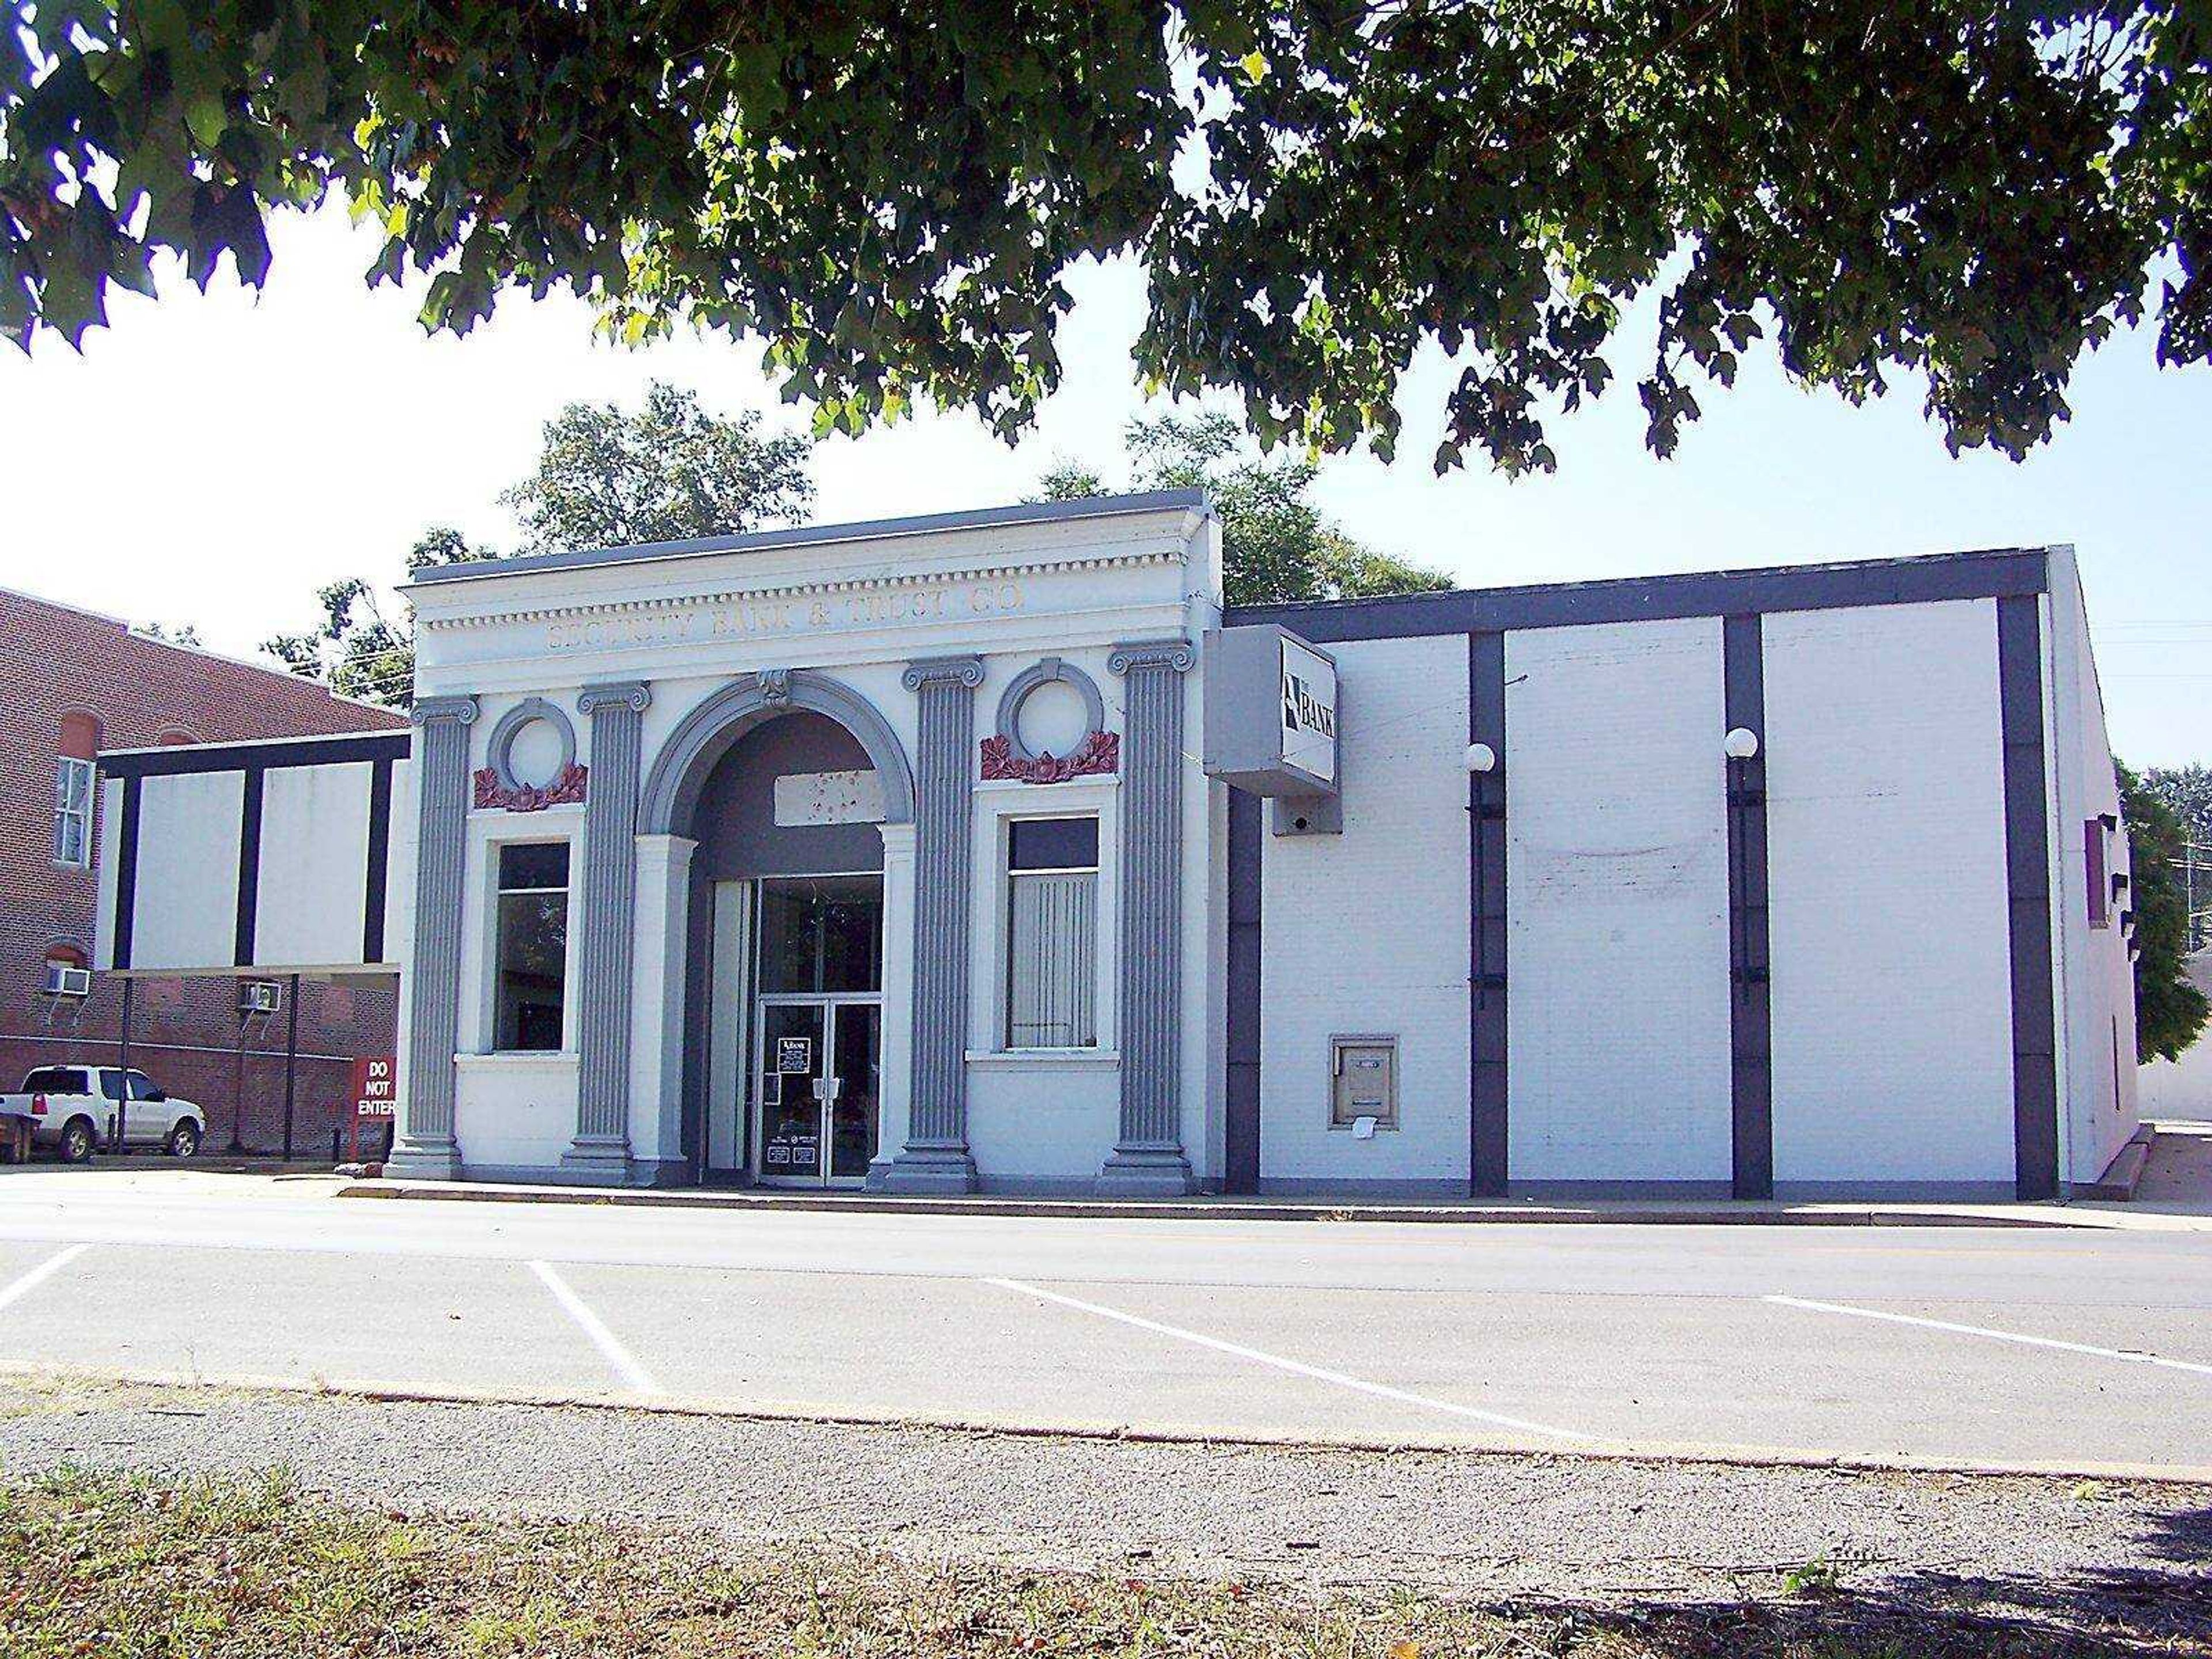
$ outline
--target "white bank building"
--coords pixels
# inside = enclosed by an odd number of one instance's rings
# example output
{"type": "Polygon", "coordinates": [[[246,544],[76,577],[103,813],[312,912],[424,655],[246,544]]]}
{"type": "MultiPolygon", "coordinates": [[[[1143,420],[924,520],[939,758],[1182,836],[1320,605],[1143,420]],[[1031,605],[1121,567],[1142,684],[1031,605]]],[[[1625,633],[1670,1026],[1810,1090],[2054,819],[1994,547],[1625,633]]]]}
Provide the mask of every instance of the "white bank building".
{"type": "Polygon", "coordinates": [[[1218,526],[1202,496],[1166,492],[453,566],[416,578],[417,695],[411,732],[104,756],[100,968],[121,975],[400,975],[400,1176],[1161,1195],[1197,1191],[1437,1197],[1558,1192],[2057,1196],[2097,1178],[2136,1128],[2128,855],[2073,556],[2060,547],[1223,611],[1218,526]]]}

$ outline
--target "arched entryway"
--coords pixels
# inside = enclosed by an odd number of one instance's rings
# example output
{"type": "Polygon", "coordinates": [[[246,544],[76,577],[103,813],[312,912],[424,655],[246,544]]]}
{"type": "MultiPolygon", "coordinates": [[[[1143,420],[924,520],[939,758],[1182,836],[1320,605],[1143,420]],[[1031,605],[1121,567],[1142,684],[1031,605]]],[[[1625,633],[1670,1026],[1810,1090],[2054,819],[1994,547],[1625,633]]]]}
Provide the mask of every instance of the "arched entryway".
{"type": "Polygon", "coordinates": [[[890,912],[908,915],[913,786],[902,745],[872,704],[826,675],[798,672],[744,677],[705,701],[672,732],[641,795],[641,831],[684,852],[670,861],[672,921],[682,917],[681,1145],[701,1179],[800,1185],[859,1185],[885,1146],[895,1152],[905,1122],[903,995],[906,950],[890,912]]]}

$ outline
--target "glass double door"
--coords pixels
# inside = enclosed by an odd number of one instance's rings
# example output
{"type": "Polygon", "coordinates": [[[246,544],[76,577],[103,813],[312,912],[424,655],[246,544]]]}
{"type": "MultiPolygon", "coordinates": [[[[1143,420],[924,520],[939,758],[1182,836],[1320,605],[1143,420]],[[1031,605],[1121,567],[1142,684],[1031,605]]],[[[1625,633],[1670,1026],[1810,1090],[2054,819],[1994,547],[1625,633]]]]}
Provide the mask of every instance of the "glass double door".
{"type": "Polygon", "coordinates": [[[757,1023],[760,1041],[754,1074],[757,1081],[759,1176],[763,1182],[794,1185],[857,1184],[865,1179],[878,1136],[881,1009],[878,999],[783,996],[763,996],[757,1023]]]}

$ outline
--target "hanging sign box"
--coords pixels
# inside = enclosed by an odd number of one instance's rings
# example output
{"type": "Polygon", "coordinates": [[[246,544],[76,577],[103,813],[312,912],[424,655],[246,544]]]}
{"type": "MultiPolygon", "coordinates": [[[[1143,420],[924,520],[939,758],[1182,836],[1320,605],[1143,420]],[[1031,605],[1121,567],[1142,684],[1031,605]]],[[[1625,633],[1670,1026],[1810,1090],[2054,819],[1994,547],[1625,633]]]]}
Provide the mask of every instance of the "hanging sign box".
{"type": "Polygon", "coordinates": [[[1209,631],[1204,640],[1204,769],[1208,775],[1260,796],[1294,799],[1334,798],[1339,787],[1338,682],[1334,659],[1278,624],[1261,624],[1209,631]]]}

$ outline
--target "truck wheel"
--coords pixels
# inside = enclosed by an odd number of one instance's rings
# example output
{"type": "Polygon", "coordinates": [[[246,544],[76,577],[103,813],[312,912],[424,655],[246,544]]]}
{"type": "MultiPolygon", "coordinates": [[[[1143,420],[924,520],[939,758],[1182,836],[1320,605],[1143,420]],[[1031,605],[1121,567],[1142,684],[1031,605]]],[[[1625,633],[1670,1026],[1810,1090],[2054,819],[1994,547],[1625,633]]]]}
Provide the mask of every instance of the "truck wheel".
{"type": "Polygon", "coordinates": [[[61,1154],[64,1161],[75,1164],[89,1162],[96,1146],[96,1132],[90,1119],[80,1116],[70,1120],[64,1127],[61,1139],[61,1154]]]}
{"type": "Polygon", "coordinates": [[[178,1124],[168,1139],[167,1149],[171,1156],[180,1158],[188,1158],[195,1155],[200,1146],[201,1133],[198,1126],[188,1120],[178,1124]]]}

